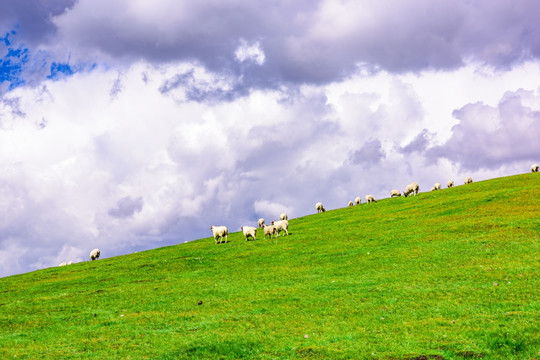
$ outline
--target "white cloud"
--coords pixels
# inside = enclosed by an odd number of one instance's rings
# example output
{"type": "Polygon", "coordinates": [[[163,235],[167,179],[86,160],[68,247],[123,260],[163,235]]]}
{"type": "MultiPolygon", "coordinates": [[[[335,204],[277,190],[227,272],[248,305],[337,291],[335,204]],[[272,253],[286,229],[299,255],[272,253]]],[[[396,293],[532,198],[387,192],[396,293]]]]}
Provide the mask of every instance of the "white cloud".
{"type": "MultiPolygon", "coordinates": [[[[210,236],[209,225],[227,225],[234,232],[242,225],[255,224],[258,218],[276,219],[282,211],[297,217],[315,212],[314,204],[321,200],[327,209],[346,206],[348,200],[371,193],[377,198],[387,197],[392,188],[403,189],[408,182],[418,181],[425,192],[436,182],[444,183],[452,177],[457,183],[468,174],[477,180],[514,173],[529,159],[516,158],[495,169],[464,173],[458,164],[443,158],[437,163],[426,164],[425,149],[445,142],[458,119],[452,117],[452,112],[469,104],[471,99],[484,102],[489,114],[492,101],[497,106],[510,75],[478,75],[480,79],[471,76],[477,66],[450,73],[426,73],[422,76],[394,75],[384,72],[353,75],[345,81],[323,86],[282,87],[278,90],[253,90],[247,95],[226,100],[200,101],[183,95],[195,87],[203,88],[221,76],[189,63],[154,66],[141,61],[123,70],[99,68],[54,82],[48,81],[38,88],[22,87],[4,95],[0,107],[0,276],[55,265],[62,261],[85,260],[91,248],[100,248],[104,257],[210,236]],[[179,74],[188,74],[190,78],[163,92],[163,85],[179,74]],[[407,151],[401,149],[417,140],[407,151]]],[[[531,74],[538,74],[538,64],[514,68],[511,85],[534,89],[531,74]]],[[[521,107],[533,108],[538,96],[520,91],[521,107]]],[[[238,80],[233,77],[224,81],[220,91],[227,92],[227,85],[238,80]]]]}
{"type": "Polygon", "coordinates": [[[238,47],[235,51],[235,57],[240,63],[249,61],[254,63],[260,66],[264,64],[265,60],[265,55],[260,43],[258,41],[254,43],[250,44],[242,38],[238,47]]]}

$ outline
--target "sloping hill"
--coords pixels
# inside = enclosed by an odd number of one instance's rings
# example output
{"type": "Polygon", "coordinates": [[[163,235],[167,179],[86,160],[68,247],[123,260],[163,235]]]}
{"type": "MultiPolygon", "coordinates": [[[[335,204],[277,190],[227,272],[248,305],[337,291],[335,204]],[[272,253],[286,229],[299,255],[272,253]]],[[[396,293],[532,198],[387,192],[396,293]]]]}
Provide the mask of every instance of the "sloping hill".
{"type": "Polygon", "coordinates": [[[375,204],[364,204],[290,220],[290,236],[263,240],[261,231],[257,241],[245,242],[241,233],[230,234],[228,244],[216,245],[211,238],[124,256],[48,269],[0,279],[0,358],[78,358],[237,359],[241,358],[280,359],[312,358],[319,359],[540,359],[539,332],[540,174],[526,174],[475,183],[435,192],[420,193],[417,197],[384,199],[375,204]]]}

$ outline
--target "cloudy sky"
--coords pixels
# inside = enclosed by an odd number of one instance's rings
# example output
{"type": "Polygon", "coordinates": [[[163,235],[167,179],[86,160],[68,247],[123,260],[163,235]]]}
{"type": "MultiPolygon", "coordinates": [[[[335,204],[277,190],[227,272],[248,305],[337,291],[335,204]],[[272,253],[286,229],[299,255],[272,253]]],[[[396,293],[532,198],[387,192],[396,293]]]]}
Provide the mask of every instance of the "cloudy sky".
{"type": "Polygon", "coordinates": [[[170,0],[3,0],[0,4],[0,277],[57,265],[63,261],[87,261],[90,250],[98,246],[104,258],[210,236],[210,225],[225,225],[235,232],[242,225],[254,225],[260,216],[271,221],[284,211],[294,218],[315,212],[314,204],[321,200],[327,209],[341,208],[357,196],[388,197],[391,189],[403,189],[409,182],[418,181],[423,192],[452,178],[458,185],[469,175],[478,180],[528,172],[531,164],[540,160],[540,9],[536,0],[387,0],[383,1],[311,0],[283,1],[211,0],[202,2],[170,0]]]}

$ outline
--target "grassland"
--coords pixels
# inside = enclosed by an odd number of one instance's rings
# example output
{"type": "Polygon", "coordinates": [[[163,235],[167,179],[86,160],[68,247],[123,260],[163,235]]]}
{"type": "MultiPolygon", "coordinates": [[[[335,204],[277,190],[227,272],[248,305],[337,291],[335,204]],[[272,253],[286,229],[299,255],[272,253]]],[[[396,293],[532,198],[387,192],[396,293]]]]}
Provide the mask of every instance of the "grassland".
{"type": "Polygon", "coordinates": [[[540,359],[540,312],[538,271],[540,262],[540,174],[525,174],[475,183],[435,192],[420,193],[417,197],[384,199],[375,204],[364,204],[290,220],[290,236],[270,239],[245,242],[240,232],[229,235],[230,243],[218,245],[210,238],[133,254],[38,271],[0,279],[0,358],[45,359],[91,358],[100,359],[396,359],[540,359]]]}

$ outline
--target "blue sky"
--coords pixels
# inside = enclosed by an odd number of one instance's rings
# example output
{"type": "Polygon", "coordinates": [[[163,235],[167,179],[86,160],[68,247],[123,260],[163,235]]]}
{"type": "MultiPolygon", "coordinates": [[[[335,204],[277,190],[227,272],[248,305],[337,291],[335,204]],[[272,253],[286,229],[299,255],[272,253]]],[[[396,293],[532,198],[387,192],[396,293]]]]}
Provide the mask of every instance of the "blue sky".
{"type": "Polygon", "coordinates": [[[90,250],[100,247],[103,258],[210,236],[210,225],[227,225],[232,232],[256,223],[258,218],[275,219],[284,211],[292,218],[315,212],[315,203],[321,200],[327,209],[343,207],[357,196],[389,197],[391,189],[401,189],[416,180],[423,191],[452,179],[458,184],[471,175],[475,181],[530,171],[530,164],[540,162],[540,60],[540,9],[534,0],[449,1],[416,0],[408,1],[220,1],[194,2],[163,0],[148,2],[89,0],[7,0],[0,3],[0,277],[57,265],[64,261],[87,261],[90,250]]]}

